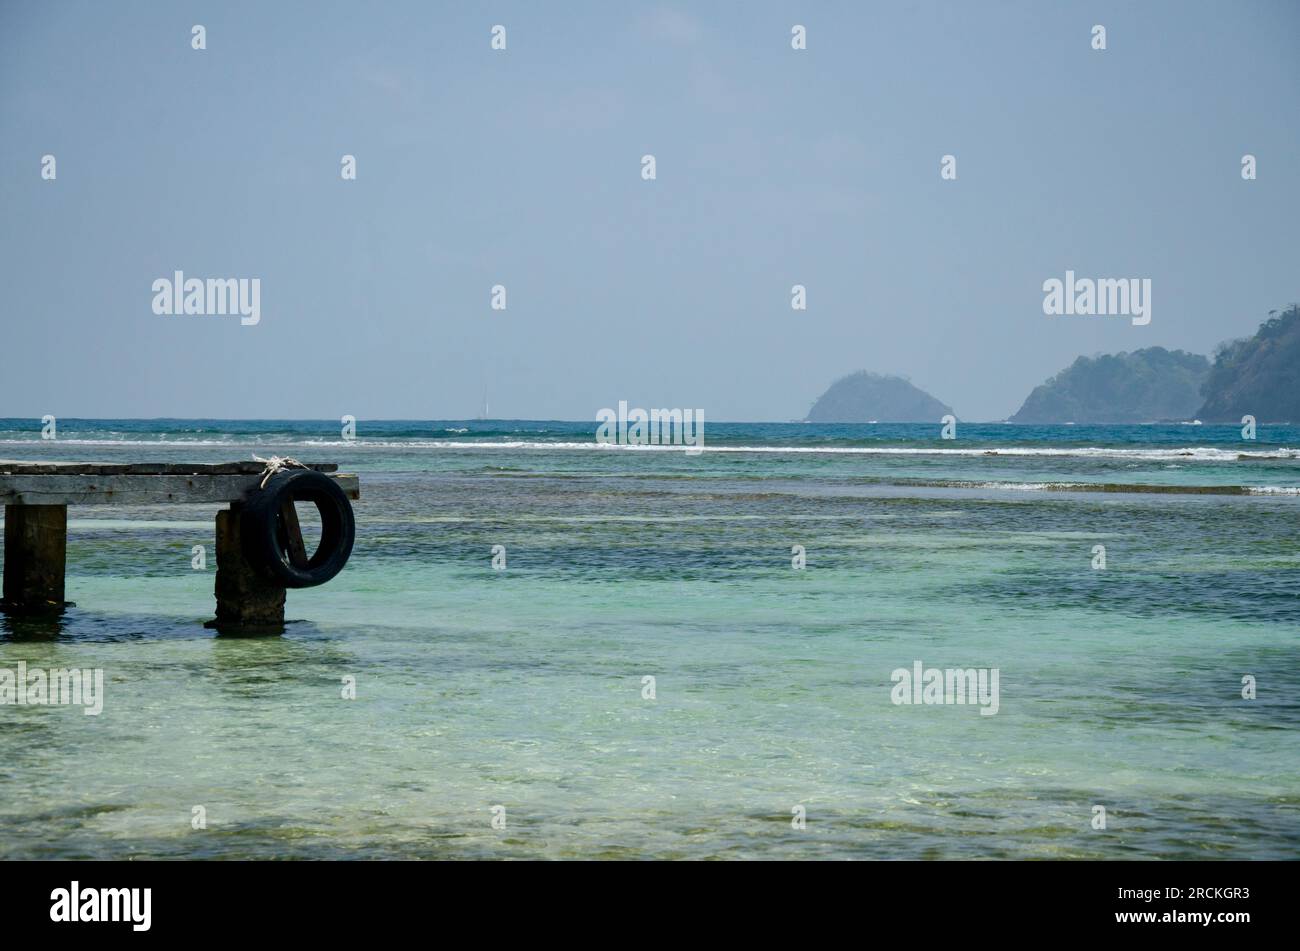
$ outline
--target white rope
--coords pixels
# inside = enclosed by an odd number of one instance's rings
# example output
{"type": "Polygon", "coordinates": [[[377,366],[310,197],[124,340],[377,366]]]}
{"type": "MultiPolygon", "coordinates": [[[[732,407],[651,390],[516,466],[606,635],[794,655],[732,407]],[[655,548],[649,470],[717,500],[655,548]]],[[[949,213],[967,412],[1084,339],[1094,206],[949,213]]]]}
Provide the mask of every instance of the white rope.
{"type": "Polygon", "coordinates": [[[254,455],[252,457],[253,461],[265,463],[265,468],[263,472],[264,477],[259,487],[264,489],[271,478],[281,470],[291,468],[308,468],[306,465],[290,457],[271,456],[268,460],[254,455]]]}

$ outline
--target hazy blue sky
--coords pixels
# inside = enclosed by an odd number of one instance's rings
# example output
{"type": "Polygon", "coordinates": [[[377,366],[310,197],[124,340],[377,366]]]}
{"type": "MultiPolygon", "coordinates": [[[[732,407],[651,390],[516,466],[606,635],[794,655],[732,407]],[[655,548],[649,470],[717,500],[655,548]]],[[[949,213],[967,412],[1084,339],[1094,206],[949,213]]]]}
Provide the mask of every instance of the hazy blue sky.
{"type": "Polygon", "coordinates": [[[0,277],[0,415],[452,418],[478,416],[486,388],[493,416],[588,419],[622,399],[634,406],[701,407],[709,420],[795,419],[834,378],[859,368],[905,375],[971,420],[1011,415],[1033,387],[1080,355],[1158,345],[1208,352],[1218,341],[1251,333],[1269,309],[1300,299],[1300,2],[936,3],[21,3],[0,0],[0,277]],[[1152,322],[1044,316],[1042,282],[1070,268],[1082,276],[1151,278],[1152,322]],[[179,268],[192,277],[260,277],[262,323],[246,328],[236,318],[156,317],[151,282],[179,268]],[[1242,154],[1257,155],[1258,181],[1241,180],[1242,154]],[[790,309],[792,284],[807,285],[808,310],[790,309]],[[507,26],[507,51],[489,49],[491,26],[507,26]],[[956,155],[958,180],[940,180],[940,157],[956,155]],[[489,289],[506,285],[508,310],[490,310],[489,289]],[[808,50],[790,49],[792,24],[807,26],[808,50]],[[1107,26],[1107,51],[1090,49],[1092,24],[1107,26]],[[656,155],[658,180],[641,180],[642,154],[656,155]],[[357,181],[340,179],[342,155],[357,156],[357,181]],[[41,155],[57,156],[57,180],[41,180],[41,155]],[[191,25],[207,27],[207,50],[191,50],[191,25]]]}

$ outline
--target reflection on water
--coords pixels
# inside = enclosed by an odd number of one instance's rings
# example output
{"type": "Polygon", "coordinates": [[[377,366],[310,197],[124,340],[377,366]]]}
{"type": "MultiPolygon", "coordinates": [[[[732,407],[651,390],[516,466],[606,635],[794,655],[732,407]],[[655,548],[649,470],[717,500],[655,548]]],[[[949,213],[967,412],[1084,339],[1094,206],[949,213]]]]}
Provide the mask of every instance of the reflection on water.
{"type": "Polygon", "coordinates": [[[58,637],[63,629],[63,611],[34,613],[14,613],[0,610],[0,641],[12,641],[17,642],[50,640],[58,637]]]}

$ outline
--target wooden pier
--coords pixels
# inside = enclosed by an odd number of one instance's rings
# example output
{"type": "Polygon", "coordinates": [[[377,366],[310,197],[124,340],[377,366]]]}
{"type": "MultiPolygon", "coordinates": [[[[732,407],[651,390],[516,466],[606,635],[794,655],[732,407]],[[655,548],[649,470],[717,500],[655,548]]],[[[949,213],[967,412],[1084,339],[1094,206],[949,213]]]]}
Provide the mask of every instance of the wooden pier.
{"type": "MultiPolygon", "coordinates": [[[[3,594],[0,609],[14,614],[58,613],[64,608],[68,505],[202,503],[230,504],[216,515],[216,617],[208,625],[233,632],[278,633],[283,629],[286,583],[268,571],[267,559],[244,537],[248,527],[245,508],[265,491],[266,465],[259,461],[200,464],[149,463],[113,464],[0,461],[0,499],[5,507],[3,594]]],[[[297,519],[292,488],[274,485],[269,488],[278,489],[276,510],[265,517],[274,519],[272,545],[278,541],[287,570],[302,575],[309,565],[297,519]]],[[[311,463],[284,470],[272,479],[289,481],[284,473],[314,472],[328,475],[348,501],[359,499],[359,481],[356,475],[338,474],[336,464],[311,463]]],[[[351,509],[345,500],[347,527],[345,562],[352,545],[351,509]]],[[[306,494],[319,496],[321,477],[312,476],[318,490],[306,494]]],[[[320,583],[308,580],[292,586],[320,583]]]]}

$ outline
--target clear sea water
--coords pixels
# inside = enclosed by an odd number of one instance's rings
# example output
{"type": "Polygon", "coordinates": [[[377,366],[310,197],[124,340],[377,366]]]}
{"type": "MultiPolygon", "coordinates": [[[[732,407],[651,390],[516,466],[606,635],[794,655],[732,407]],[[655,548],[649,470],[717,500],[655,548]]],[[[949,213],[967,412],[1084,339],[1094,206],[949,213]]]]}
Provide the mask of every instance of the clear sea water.
{"type": "Polygon", "coordinates": [[[939,440],[939,425],[706,424],[705,453],[595,446],[595,423],[483,421],[359,422],[356,441],[342,441],[337,422],[59,420],[58,440],[41,441],[38,420],[0,420],[0,459],[213,462],[277,454],[337,463],[361,477],[357,545],[346,571],[324,587],[290,592],[283,638],[217,638],[201,624],[213,614],[213,505],[70,508],[66,614],[56,627],[0,619],[0,667],[101,667],[106,674],[105,712],[93,718],[72,707],[0,706],[0,858],[1296,858],[1300,831],[1300,426],[1261,426],[1252,443],[1234,426],[1043,427],[959,424],[957,440],[939,440]],[[924,666],[999,669],[1000,709],[891,703],[892,670],[924,666]],[[194,544],[210,546],[207,570],[190,568],[194,544]],[[507,569],[492,569],[492,546],[506,546],[507,569]],[[793,545],[805,546],[807,569],[791,568],[793,545]],[[1256,677],[1257,699],[1242,699],[1244,675],[1256,677]],[[1092,829],[1095,805],[1107,808],[1107,829],[1092,829]],[[343,678],[356,677],[357,699],[341,698],[343,678]],[[1091,567],[1097,544],[1107,547],[1106,570],[1091,567]],[[194,806],[205,807],[207,828],[191,828],[194,806]],[[505,829],[493,828],[493,806],[505,806],[505,829]],[[792,809],[803,806],[807,828],[792,828],[792,809]],[[655,677],[655,699],[642,698],[645,676],[655,677]]]}

